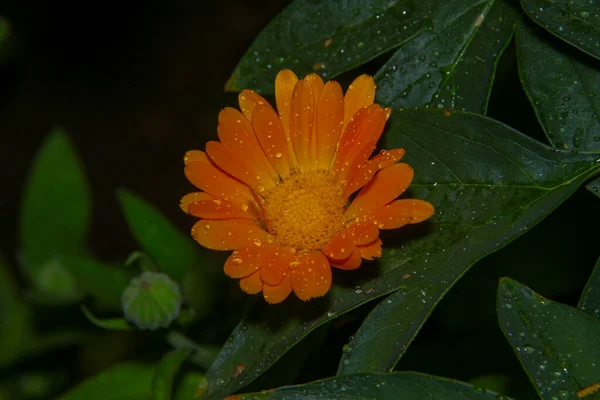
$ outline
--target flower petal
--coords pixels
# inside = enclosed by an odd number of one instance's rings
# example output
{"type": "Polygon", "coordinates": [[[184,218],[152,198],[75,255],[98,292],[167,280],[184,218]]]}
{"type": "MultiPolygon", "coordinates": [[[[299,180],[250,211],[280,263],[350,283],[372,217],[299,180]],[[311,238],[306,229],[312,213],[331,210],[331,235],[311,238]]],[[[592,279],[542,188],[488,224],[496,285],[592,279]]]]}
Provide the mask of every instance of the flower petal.
{"type": "Polygon", "coordinates": [[[362,126],[366,120],[364,117],[367,113],[367,109],[365,108],[358,111],[354,117],[344,129],[341,135],[337,148],[331,170],[334,174],[338,175],[340,170],[341,170],[345,167],[344,163],[347,159],[347,155],[353,146],[362,128],[362,126]]]}
{"type": "Polygon", "coordinates": [[[308,300],[314,295],[316,287],[316,270],[311,262],[315,259],[307,255],[302,255],[298,257],[299,266],[290,270],[290,277],[293,290],[297,297],[304,301],[308,300]]]}
{"type": "Polygon", "coordinates": [[[416,199],[400,199],[392,202],[376,209],[371,214],[373,219],[380,229],[396,229],[407,224],[412,224],[421,222],[432,216],[434,212],[434,208],[429,202],[416,199]]]}
{"type": "Polygon", "coordinates": [[[260,269],[266,258],[266,254],[261,247],[253,246],[249,247],[243,247],[234,251],[226,261],[224,265],[224,270],[225,274],[232,278],[243,278],[252,274],[260,269]]]}
{"type": "Polygon", "coordinates": [[[238,162],[236,158],[232,155],[222,143],[217,141],[210,141],[206,143],[206,151],[212,162],[225,172],[247,185],[255,191],[265,191],[264,186],[258,182],[254,173],[238,162]]]}
{"type": "Polygon", "coordinates": [[[383,150],[378,154],[360,166],[351,180],[344,188],[343,196],[346,199],[353,193],[361,188],[368,183],[379,170],[386,168],[394,164],[402,158],[405,153],[405,149],[392,149],[390,150],[383,150]]]}
{"type": "Polygon", "coordinates": [[[361,113],[361,116],[366,120],[361,124],[361,128],[357,133],[356,137],[344,160],[342,169],[338,172],[337,177],[338,182],[348,184],[356,174],[360,166],[366,162],[368,158],[373,152],[385,126],[390,110],[381,108],[378,104],[374,104],[366,109],[367,113],[361,113]]]}
{"type": "Polygon", "coordinates": [[[292,144],[300,170],[305,171],[311,170],[313,165],[311,158],[311,145],[315,119],[315,109],[316,105],[315,96],[315,88],[312,80],[304,79],[298,82],[294,88],[292,97],[290,121],[290,135],[292,144]]]}
{"type": "Polygon", "coordinates": [[[271,246],[267,257],[261,268],[261,278],[265,284],[274,286],[279,285],[287,274],[290,268],[290,262],[292,259],[293,254],[290,250],[280,246],[271,246]]]}
{"type": "Polygon", "coordinates": [[[382,254],[382,242],[379,238],[374,241],[370,243],[363,246],[357,246],[357,249],[360,254],[360,257],[367,260],[372,260],[375,258],[380,258],[382,254]]]}
{"type": "Polygon", "coordinates": [[[270,163],[276,170],[280,177],[284,179],[290,177],[290,155],[286,138],[279,118],[274,110],[269,105],[260,105],[255,108],[252,120],[252,124],[260,144],[270,163]]]}
{"type": "Polygon", "coordinates": [[[184,158],[184,165],[187,165],[192,162],[203,162],[208,163],[209,161],[207,156],[205,152],[198,150],[190,150],[185,153],[184,158]]]}
{"type": "Polygon", "coordinates": [[[254,204],[241,203],[219,199],[213,196],[203,192],[194,192],[183,197],[180,206],[186,212],[199,218],[214,219],[247,219],[256,220],[260,218],[260,213],[254,204]],[[187,205],[187,210],[183,208],[187,205]]]}
{"type": "Polygon", "coordinates": [[[368,185],[362,188],[346,211],[347,218],[351,219],[366,213],[390,202],[403,193],[409,186],[412,180],[414,174],[413,170],[408,164],[402,163],[397,163],[378,172],[368,185]]]}
{"type": "Polygon", "coordinates": [[[287,274],[279,285],[273,286],[267,284],[263,284],[263,296],[266,302],[272,304],[276,304],[281,302],[287,298],[292,291],[292,286],[290,278],[287,274]]]}
{"type": "Polygon", "coordinates": [[[288,145],[288,149],[290,156],[290,165],[293,169],[297,169],[298,165],[294,150],[292,145],[290,131],[290,117],[293,91],[298,81],[297,77],[291,70],[284,69],[279,72],[275,81],[275,96],[277,109],[288,145]]]}
{"type": "Polygon", "coordinates": [[[256,107],[260,105],[268,105],[267,100],[253,90],[245,89],[238,96],[238,101],[240,109],[245,117],[250,121],[252,121],[253,112],[256,107]]]}
{"type": "Polygon", "coordinates": [[[190,162],[185,168],[185,175],[192,184],[203,191],[221,199],[239,203],[254,204],[254,198],[248,187],[216,167],[211,161],[207,162],[190,162]]]}
{"type": "Polygon", "coordinates": [[[354,239],[349,233],[347,229],[343,231],[338,233],[324,246],[322,250],[329,259],[342,260],[346,259],[355,249],[354,239]]]}
{"type": "Polygon", "coordinates": [[[221,142],[232,156],[252,174],[267,189],[274,187],[278,181],[277,173],[269,163],[259,144],[250,122],[240,111],[232,108],[225,108],[219,114],[219,121],[217,129],[218,135],[221,142]]]}
{"type": "Polygon", "coordinates": [[[329,290],[331,286],[332,282],[332,273],[330,264],[328,259],[321,251],[313,253],[313,256],[314,263],[311,262],[315,270],[315,290],[312,297],[320,297],[325,295],[329,290]]]}
{"type": "Polygon", "coordinates": [[[190,204],[200,201],[214,199],[215,197],[207,193],[203,192],[193,192],[185,195],[180,201],[180,206],[181,210],[185,212],[186,214],[190,214],[188,209],[190,204]]]}
{"type": "Polygon", "coordinates": [[[359,268],[361,264],[362,260],[359,250],[356,247],[350,256],[343,260],[337,260],[329,259],[331,265],[339,269],[346,270],[354,270],[359,268]]]}
{"type": "Polygon", "coordinates": [[[329,169],[338,143],[344,120],[344,107],[343,92],[341,87],[336,81],[329,81],[324,86],[318,100],[316,118],[316,129],[317,133],[316,140],[317,163],[318,169],[329,169]]]}
{"type": "Polygon", "coordinates": [[[249,294],[257,294],[263,290],[263,283],[260,277],[260,273],[257,271],[252,274],[244,278],[240,279],[239,283],[241,289],[245,292],[249,294]]]}
{"type": "Polygon", "coordinates": [[[195,240],[203,246],[209,249],[216,250],[232,250],[244,247],[249,247],[253,245],[260,246],[270,238],[270,234],[263,230],[259,225],[252,221],[244,220],[199,220],[192,228],[192,235],[195,240]]]}
{"type": "Polygon", "coordinates": [[[365,75],[361,75],[354,80],[347,90],[344,100],[344,127],[347,126],[351,118],[353,118],[357,111],[364,107],[370,106],[374,101],[376,85],[374,80],[371,76],[365,75]]]}

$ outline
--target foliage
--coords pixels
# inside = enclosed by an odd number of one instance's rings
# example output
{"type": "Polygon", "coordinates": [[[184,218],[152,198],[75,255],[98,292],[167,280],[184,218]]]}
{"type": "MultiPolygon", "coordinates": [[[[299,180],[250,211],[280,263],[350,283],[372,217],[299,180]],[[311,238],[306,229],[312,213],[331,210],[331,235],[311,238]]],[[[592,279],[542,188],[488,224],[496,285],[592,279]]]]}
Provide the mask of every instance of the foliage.
{"type": "MultiPolygon", "coordinates": [[[[115,192],[129,231],[141,249],[133,248],[119,260],[98,260],[87,241],[92,227],[92,186],[66,130],[58,127],[49,132],[29,171],[19,218],[20,269],[24,279],[18,282],[8,260],[0,259],[0,398],[119,399],[218,399],[238,393],[240,399],[331,397],[410,399],[499,399],[536,391],[542,399],[600,398],[593,389],[600,381],[600,259],[585,286],[578,279],[551,282],[542,268],[505,255],[535,235],[532,228],[582,196],[588,196],[586,215],[598,215],[598,199],[583,189],[600,196],[600,51],[600,8],[592,2],[521,0],[520,4],[507,0],[349,0],[345,2],[294,0],[262,30],[239,62],[225,86],[230,92],[250,88],[270,96],[275,75],[282,68],[291,68],[300,76],[314,71],[326,79],[351,80],[361,70],[373,74],[378,85],[377,101],[394,110],[383,140],[384,147],[402,147],[416,172],[410,193],[435,205],[436,213],[428,223],[388,235],[382,257],[358,270],[334,276],[332,290],[323,298],[304,303],[294,298],[274,307],[225,286],[221,277],[222,257],[204,250],[150,203],[128,189],[115,192]],[[80,382],[46,372],[38,376],[38,392],[28,392],[11,381],[13,376],[32,378],[28,365],[44,355],[90,340],[100,334],[141,346],[139,361],[115,363],[80,382]],[[443,355],[418,344],[428,324],[441,324],[451,334],[487,323],[506,337],[496,346],[476,338],[469,346],[500,352],[511,347],[516,354],[508,356],[519,370],[510,376],[492,370],[461,375],[443,368],[443,355]],[[489,321],[477,303],[463,313],[454,296],[470,268],[494,268],[491,254],[500,250],[503,272],[533,272],[536,292],[508,277],[497,283],[497,311],[489,321]],[[515,69],[543,135],[518,131],[490,113],[496,87],[503,84],[496,76],[502,66],[515,69]],[[38,322],[44,313],[50,321],[79,318],[80,325],[50,322],[50,330],[38,322]],[[532,381],[523,389],[519,382],[520,367],[532,381]],[[567,289],[582,295],[577,306],[566,294],[567,289]],[[424,354],[431,365],[415,362],[415,354],[424,354]],[[452,317],[444,317],[452,304],[452,317]]],[[[581,255],[566,252],[571,264],[557,266],[559,274],[589,274],[592,266],[581,255]]],[[[474,283],[472,303],[495,292],[479,275],[471,275],[474,283]]],[[[545,252],[561,252],[541,244],[527,249],[534,261],[545,252]]],[[[4,26],[0,16],[0,64],[4,26]]],[[[516,106],[509,101],[502,105],[511,114],[516,106]]]]}

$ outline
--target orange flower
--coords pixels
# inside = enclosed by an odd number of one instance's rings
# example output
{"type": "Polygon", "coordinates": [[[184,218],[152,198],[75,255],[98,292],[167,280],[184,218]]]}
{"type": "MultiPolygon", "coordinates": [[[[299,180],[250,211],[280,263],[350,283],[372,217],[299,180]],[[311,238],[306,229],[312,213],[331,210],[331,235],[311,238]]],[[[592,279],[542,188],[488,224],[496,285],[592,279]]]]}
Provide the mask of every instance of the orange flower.
{"type": "Polygon", "coordinates": [[[370,260],[381,255],[380,229],[392,229],[426,220],[435,212],[429,202],[412,199],[395,200],[410,186],[414,170],[407,164],[398,162],[405,153],[403,149],[384,150],[370,159],[392,110],[374,104],[375,84],[371,77],[363,74],[353,82],[344,96],[340,85],[334,81],[325,82],[314,73],[300,80],[290,70],[281,70],[275,81],[276,110],[262,97],[252,90],[243,90],[239,96],[240,110],[226,108],[219,113],[218,134],[220,141],[207,142],[205,152],[194,150],[185,155],[185,173],[191,183],[203,191],[188,194],[180,201],[183,211],[201,219],[192,227],[192,235],[202,246],[216,250],[234,250],[224,265],[225,274],[239,280],[242,290],[250,294],[262,292],[267,303],[280,303],[293,291],[303,301],[325,295],[331,287],[332,275],[331,266],[345,270],[358,269],[363,259],[370,260]]]}

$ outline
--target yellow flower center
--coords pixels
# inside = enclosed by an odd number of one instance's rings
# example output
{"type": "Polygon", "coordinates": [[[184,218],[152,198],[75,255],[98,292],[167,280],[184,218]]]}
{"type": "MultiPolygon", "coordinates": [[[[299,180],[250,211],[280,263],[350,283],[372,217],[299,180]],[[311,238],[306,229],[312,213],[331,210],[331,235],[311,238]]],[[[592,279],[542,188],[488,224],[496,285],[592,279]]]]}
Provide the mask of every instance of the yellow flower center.
{"type": "Polygon", "coordinates": [[[267,218],[270,222],[271,232],[278,243],[304,250],[313,250],[321,248],[337,233],[344,228],[344,220],[345,202],[342,195],[342,188],[335,182],[335,178],[329,171],[311,171],[303,173],[296,173],[266,193],[264,195],[263,207],[267,218]]]}

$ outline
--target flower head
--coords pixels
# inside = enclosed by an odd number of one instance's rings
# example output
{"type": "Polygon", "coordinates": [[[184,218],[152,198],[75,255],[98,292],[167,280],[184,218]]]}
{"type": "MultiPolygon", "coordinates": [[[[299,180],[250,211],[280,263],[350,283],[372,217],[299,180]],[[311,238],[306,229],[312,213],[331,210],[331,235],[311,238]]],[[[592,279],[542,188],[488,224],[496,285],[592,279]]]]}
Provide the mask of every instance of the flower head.
{"type": "Polygon", "coordinates": [[[220,141],[207,142],[205,151],[189,151],[184,157],[186,177],[201,191],[188,194],[180,201],[183,211],[201,219],[192,227],[192,235],[202,246],[216,250],[234,250],[223,268],[227,275],[240,281],[241,289],[250,294],[262,292],[267,303],[280,303],[292,292],[304,301],[325,295],[331,287],[332,266],[344,270],[357,269],[362,261],[381,256],[380,229],[392,229],[426,220],[435,211],[429,202],[413,199],[397,199],[411,183],[414,170],[407,164],[398,162],[405,153],[403,149],[383,150],[371,158],[392,110],[374,104],[375,84],[371,77],[363,75],[354,80],[344,96],[341,86],[335,81],[324,82],[317,74],[311,74],[300,80],[290,70],[281,70],[275,81],[276,110],[262,97],[252,90],[243,90],[239,96],[240,109],[226,108],[219,113],[218,134],[220,141]]]}

